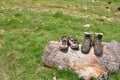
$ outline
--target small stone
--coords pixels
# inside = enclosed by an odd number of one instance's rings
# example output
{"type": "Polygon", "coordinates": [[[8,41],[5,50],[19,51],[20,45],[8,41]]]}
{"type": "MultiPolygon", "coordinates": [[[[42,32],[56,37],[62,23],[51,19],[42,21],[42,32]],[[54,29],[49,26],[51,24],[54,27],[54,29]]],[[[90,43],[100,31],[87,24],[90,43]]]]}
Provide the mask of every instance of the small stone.
{"type": "Polygon", "coordinates": [[[86,24],[82,26],[85,28],[89,28],[90,26],[90,24],[86,24]]]}

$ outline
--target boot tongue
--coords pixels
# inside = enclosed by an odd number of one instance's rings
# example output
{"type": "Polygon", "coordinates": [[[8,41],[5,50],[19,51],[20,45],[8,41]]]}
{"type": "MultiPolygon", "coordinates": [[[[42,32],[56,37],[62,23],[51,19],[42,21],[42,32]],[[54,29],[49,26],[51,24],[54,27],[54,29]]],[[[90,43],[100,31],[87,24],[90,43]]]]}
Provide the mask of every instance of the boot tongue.
{"type": "Polygon", "coordinates": [[[67,40],[65,39],[63,40],[62,41],[63,46],[64,45],[67,44],[67,40]]]}
{"type": "Polygon", "coordinates": [[[95,40],[101,40],[101,38],[97,38],[99,37],[95,38],[95,40]]]}
{"type": "Polygon", "coordinates": [[[98,38],[101,39],[102,39],[102,35],[98,35],[98,38]]]}
{"type": "Polygon", "coordinates": [[[75,38],[71,38],[70,41],[74,44],[77,42],[75,38]]]}
{"type": "Polygon", "coordinates": [[[94,39],[98,40],[102,40],[102,36],[98,36],[94,39]]]}
{"type": "Polygon", "coordinates": [[[86,39],[90,39],[90,35],[86,35],[85,38],[86,39]]]}

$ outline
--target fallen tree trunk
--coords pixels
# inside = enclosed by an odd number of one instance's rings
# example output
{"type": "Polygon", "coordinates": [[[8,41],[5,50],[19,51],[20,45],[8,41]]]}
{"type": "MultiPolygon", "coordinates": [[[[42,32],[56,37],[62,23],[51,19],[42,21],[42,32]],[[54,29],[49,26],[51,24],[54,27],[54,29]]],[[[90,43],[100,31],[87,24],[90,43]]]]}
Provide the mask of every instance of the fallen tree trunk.
{"type": "Polygon", "coordinates": [[[91,48],[90,52],[87,54],[82,53],[81,50],[81,45],[79,45],[79,50],[73,50],[69,47],[68,51],[64,52],[59,50],[59,47],[60,43],[55,41],[51,41],[49,42],[48,42],[44,50],[44,53],[42,57],[43,64],[48,67],[56,67],[64,69],[71,69],[77,73],[79,78],[83,78],[85,80],[92,80],[90,79],[95,78],[97,80],[109,80],[109,73],[114,73],[118,72],[119,68],[120,58],[120,43],[116,42],[117,41],[112,41],[108,43],[104,43],[103,54],[101,57],[97,57],[94,53],[94,48],[91,48]]]}

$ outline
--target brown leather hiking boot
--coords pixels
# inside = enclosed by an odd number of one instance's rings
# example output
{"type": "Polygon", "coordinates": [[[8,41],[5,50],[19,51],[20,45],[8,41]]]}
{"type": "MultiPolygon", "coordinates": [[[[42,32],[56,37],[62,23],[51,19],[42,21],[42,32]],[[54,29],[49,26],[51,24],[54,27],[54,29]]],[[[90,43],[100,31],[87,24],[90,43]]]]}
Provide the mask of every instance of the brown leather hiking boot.
{"type": "Polygon", "coordinates": [[[79,42],[73,37],[69,37],[68,40],[70,48],[74,50],[78,50],[79,48],[79,42]]]}
{"type": "Polygon", "coordinates": [[[66,36],[62,36],[59,42],[60,44],[59,49],[63,51],[66,50],[68,50],[68,38],[66,36]]]}
{"type": "Polygon", "coordinates": [[[93,41],[94,51],[95,55],[100,57],[100,55],[101,57],[103,53],[103,49],[102,40],[103,34],[101,33],[95,33],[94,36],[94,43],[93,41]]]}
{"type": "Polygon", "coordinates": [[[86,54],[89,53],[90,50],[92,45],[92,33],[84,32],[84,42],[82,44],[81,48],[81,52],[86,54]]]}

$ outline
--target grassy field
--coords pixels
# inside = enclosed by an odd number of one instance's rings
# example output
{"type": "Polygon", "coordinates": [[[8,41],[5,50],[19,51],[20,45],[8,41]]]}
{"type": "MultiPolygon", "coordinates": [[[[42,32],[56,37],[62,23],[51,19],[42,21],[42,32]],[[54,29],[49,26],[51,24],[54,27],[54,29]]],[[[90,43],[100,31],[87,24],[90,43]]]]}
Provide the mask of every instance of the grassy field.
{"type": "MultiPolygon", "coordinates": [[[[114,39],[120,42],[120,12],[116,8],[120,5],[120,1],[118,0],[114,0],[111,4],[107,4],[107,2],[103,0],[96,2],[92,2],[89,0],[0,0],[0,80],[52,80],[53,76],[56,75],[57,79],[58,80],[79,80],[76,74],[71,71],[65,70],[53,69],[45,68],[42,63],[41,58],[43,54],[44,48],[47,42],[53,40],[58,41],[62,35],[71,36],[75,36],[78,40],[81,44],[83,40],[83,34],[85,31],[90,32],[101,32],[104,34],[103,41],[108,42],[114,39]],[[90,24],[91,26],[87,29],[82,26],[86,24],[90,24]],[[106,7],[110,7],[110,11],[106,11],[106,7]]],[[[117,74],[112,75],[110,80],[120,80],[120,72],[117,74]]]]}

